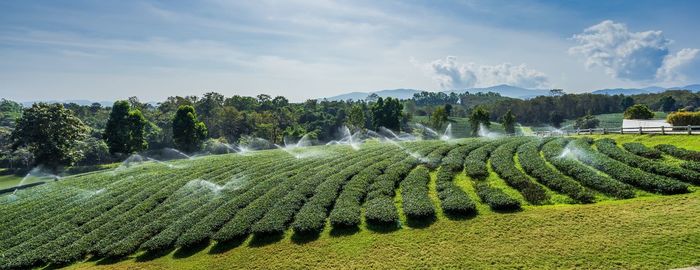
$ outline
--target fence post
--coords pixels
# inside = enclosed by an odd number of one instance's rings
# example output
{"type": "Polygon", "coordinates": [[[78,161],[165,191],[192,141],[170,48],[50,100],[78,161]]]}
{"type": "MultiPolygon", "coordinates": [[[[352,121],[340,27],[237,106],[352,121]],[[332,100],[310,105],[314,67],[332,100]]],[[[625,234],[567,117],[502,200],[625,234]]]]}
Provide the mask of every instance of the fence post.
{"type": "Polygon", "coordinates": [[[580,135],[580,129],[577,128],[576,133],[576,135],[580,135]]]}
{"type": "Polygon", "coordinates": [[[692,132],[691,125],[688,125],[687,128],[688,135],[692,135],[692,132]]]}
{"type": "Polygon", "coordinates": [[[588,130],[589,135],[592,135],[592,130],[590,127],[588,130]]]}
{"type": "Polygon", "coordinates": [[[661,126],[661,131],[662,135],[665,135],[665,126],[661,126]]]}
{"type": "Polygon", "coordinates": [[[606,128],[603,128],[602,131],[603,136],[604,135],[607,134],[606,128]]]}

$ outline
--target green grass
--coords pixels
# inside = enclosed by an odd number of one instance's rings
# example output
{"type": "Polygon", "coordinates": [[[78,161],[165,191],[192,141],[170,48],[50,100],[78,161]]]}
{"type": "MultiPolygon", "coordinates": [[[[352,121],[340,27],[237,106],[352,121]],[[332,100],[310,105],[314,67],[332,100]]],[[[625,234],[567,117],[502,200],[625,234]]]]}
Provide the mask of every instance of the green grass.
{"type": "Polygon", "coordinates": [[[12,174],[8,174],[6,175],[0,175],[0,189],[4,189],[13,187],[18,185],[21,181],[23,177],[12,174]]]}
{"type": "MultiPolygon", "coordinates": [[[[472,268],[526,268],[649,269],[666,269],[699,265],[700,227],[700,192],[664,197],[656,196],[620,201],[611,201],[590,205],[564,205],[529,207],[523,212],[508,214],[497,214],[481,208],[479,216],[466,220],[453,220],[441,218],[426,228],[406,228],[386,233],[371,231],[364,226],[354,235],[332,235],[327,228],[317,240],[304,243],[293,242],[289,233],[275,243],[261,246],[250,239],[237,246],[220,253],[210,246],[192,254],[173,251],[159,258],[138,262],[132,259],[99,267],[107,269],[220,269],[237,268],[241,269],[264,268],[268,269],[399,268],[472,268]]],[[[77,269],[96,267],[101,262],[87,262],[71,267],[77,269]]]]}

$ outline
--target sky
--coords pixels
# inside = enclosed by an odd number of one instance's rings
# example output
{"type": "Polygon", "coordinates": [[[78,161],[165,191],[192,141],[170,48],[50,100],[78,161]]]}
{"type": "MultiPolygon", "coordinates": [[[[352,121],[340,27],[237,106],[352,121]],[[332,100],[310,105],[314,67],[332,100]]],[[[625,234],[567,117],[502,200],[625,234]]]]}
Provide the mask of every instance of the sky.
{"type": "Polygon", "coordinates": [[[200,95],[214,90],[227,96],[265,94],[286,96],[293,101],[332,96],[353,91],[365,92],[385,89],[408,88],[432,91],[492,86],[502,84],[541,89],[561,88],[568,92],[582,92],[605,88],[658,86],[669,87],[700,83],[700,15],[700,1],[503,1],[497,0],[475,1],[227,1],[221,0],[173,1],[62,1],[0,0],[0,97],[21,101],[86,99],[96,101],[122,99],[135,95],[143,101],[159,101],[174,95],[200,95]]]}

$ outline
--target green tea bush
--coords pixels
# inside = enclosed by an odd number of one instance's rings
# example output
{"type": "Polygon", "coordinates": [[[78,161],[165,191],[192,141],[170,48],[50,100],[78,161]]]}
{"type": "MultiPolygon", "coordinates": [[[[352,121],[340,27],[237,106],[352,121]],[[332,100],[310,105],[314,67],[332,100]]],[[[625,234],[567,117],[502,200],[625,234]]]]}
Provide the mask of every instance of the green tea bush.
{"type": "Polygon", "coordinates": [[[647,158],[653,159],[657,159],[661,158],[662,153],[658,150],[653,148],[650,148],[640,143],[636,142],[631,142],[629,143],[624,143],[623,146],[626,150],[636,155],[647,158]]]}

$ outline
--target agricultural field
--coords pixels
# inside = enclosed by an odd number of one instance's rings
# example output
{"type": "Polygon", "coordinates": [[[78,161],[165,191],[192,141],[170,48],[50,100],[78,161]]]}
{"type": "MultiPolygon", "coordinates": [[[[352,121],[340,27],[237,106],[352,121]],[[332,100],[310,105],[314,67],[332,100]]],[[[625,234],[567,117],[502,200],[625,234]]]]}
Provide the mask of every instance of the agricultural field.
{"type": "Polygon", "coordinates": [[[360,144],[301,147],[288,150],[268,150],[201,157],[164,162],[131,162],[110,170],[65,177],[61,180],[0,196],[0,268],[56,267],[125,269],[136,268],[161,269],[184,268],[226,269],[231,268],[565,268],[659,269],[700,265],[700,191],[700,140],[691,136],[653,136],[613,135],[607,136],[548,138],[518,137],[412,141],[371,140],[360,144]]]}

